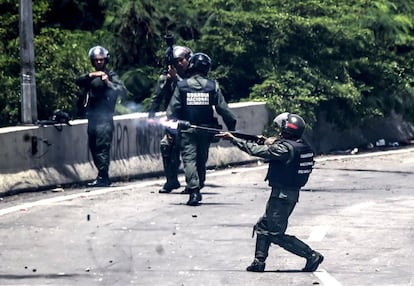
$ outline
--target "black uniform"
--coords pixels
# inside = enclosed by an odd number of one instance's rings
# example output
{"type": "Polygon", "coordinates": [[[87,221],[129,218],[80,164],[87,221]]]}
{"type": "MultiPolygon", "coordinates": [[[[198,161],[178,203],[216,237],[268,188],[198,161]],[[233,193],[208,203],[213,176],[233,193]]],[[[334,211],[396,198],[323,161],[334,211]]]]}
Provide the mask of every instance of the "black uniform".
{"type": "MultiPolygon", "coordinates": [[[[188,121],[192,124],[208,127],[217,127],[217,120],[214,116],[213,105],[216,111],[222,118],[228,130],[234,130],[236,125],[236,121],[235,117],[229,108],[220,90],[217,82],[209,79],[199,74],[195,74],[189,78],[178,82],[172,98],[167,110],[167,117],[170,119],[175,119],[188,121]]],[[[211,143],[211,134],[190,128],[180,133],[180,137],[181,153],[183,162],[186,181],[186,187],[190,193],[199,191],[204,186],[206,175],[206,163],[208,159],[210,143],[211,143]]],[[[200,195],[198,200],[202,200],[200,195]]]]}
{"type": "Polygon", "coordinates": [[[306,184],[313,167],[313,153],[310,147],[302,139],[296,140],[280,139],[269,145],[261,145],[236,138],[232,142],[242,150],[254,156],[257,156],[269,160],[269,165],[268,172],[266,177],[272,189],[271,194],[266,207],[265,213],[259,220],[254,228],[257,234],[255,256],[255,260],[252,265],[248,267],[248,271],[264,271],[264,262],[268,255],[268,250],[271,243],[278,245],[290,252],[307,259],[307,264],[303,270],[306,271],[313,271],[315,266],[322,262],[323,258],[320,254],[314,251],[306,244],[294,236],[285,234],[287,227],[289,217],[293,211],[299,197],[300,188],[306,184]]]}
{"type": "Polygon", "coordinates": [[[76,79],[76,84],[85,90],[86,94],[85,101],[86,114],[88,121],[87,131],[89,148],[95,165],[98,170],[98,175],[97,179],[105,185],[110,185],[109,177],[110,151],[114,127],[113,117],[118,96],[123,96],[126,92],[125,87],[115,72],[107,70],[102,70],[108,75],[109,79],[108,84],[98,77],[91,78],[88,73],[82,75],[76,79]]]}

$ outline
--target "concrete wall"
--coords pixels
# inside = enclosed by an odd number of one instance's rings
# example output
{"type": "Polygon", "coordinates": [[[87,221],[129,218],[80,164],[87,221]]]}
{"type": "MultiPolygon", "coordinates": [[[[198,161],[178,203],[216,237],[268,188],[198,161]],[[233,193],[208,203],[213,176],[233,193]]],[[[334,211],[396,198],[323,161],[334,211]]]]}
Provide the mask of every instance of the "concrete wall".
{"type": "MultiPolygon", "coordinates": [[[[87,147],[86,120],[73,120],[70,126],[23,126],[0,128],[0,196],[28,190],[37,190],[64,184],[81,183],[94,179],[97,173],[87,147]]],[[[148,113],[136,113],[115,117],[115,129],[111,153],[110,177],[115,180],[126,180],[130,178],[139,178],[157,175],[162,176],[162,162],[159,150],[163,129],[162,125],[148,126],[147,121],[148,113]]],[[[375,145],[376,140],[383,139],[386,143],[397,142],[405,144],[412,144],[414,136],[414,126],[406,122],[398,115],[394,115],[390,118],[370,121],[360,128],[352,128],[348,130],[339,130],[322,119],[312,133],[305,135],[317,154],[328,153],[366,145],[370,143],[375,145]]],[[[229,104],[238,119],[237,127],[238,131],[251,134],[260,134],[273,118],[264,103],[250,103],[229,104]]],[[[239,150],[227,141],[222,141],[211,145],[208,167],[220,166],[258,160],[239,150]]],[[[162,117],[164,113],[158,113],[157,118],[162,117]]]]}
{"type": "Polygon", "coordinates": [[[308,141],[310,141],[314,150],[319,154],[323,154],[334,153],[357,147],[361,150],[366,150],[368,145],[376,146],[376,142],[382,139],[387,146],[397,142],[400,145],[408,145],[412,144],[414,136],[414,125],[406,121],[398,114],[393,114],[386,118],[378,118],[367,121],[360,127],[355,127],[344,130],[337,127],[328,122],[322,115],[319,119],[318,126],[315,127],[313,133],[308,135],[308,141]]]}
{"type": "MultiPolygon", "coordinates": [[[[11,194],[26,190],[34,190],[66,184],[79,183],[95,179],[97,172],[92,161],[87,145],[87,120],[73,120],[70,126],[23,126],[0,128],[0,194],[11,194]]],[[[150,176],[158,174],[162,175],[162,162],[159,150],[163,129],[162,125],[148,126],[147,121],[148,113],[136,113],[127,115],[115,116],[115,129],[111,153],[110,177],[115,180],[150,176]]],[[[269,123],[269,113],[264,103],[239,103],[230,105],[238,120],[237,129],[242,132],[253,134],[261,134],[264,128],[269,123]]],[[[240,151],[229,143],[223,141],[212,145],[210,150],[209,167],[252,160],[255,159],[240,151]]],[[[164,113],[158,113],[156,117],[162,117],[164,113]]]]}

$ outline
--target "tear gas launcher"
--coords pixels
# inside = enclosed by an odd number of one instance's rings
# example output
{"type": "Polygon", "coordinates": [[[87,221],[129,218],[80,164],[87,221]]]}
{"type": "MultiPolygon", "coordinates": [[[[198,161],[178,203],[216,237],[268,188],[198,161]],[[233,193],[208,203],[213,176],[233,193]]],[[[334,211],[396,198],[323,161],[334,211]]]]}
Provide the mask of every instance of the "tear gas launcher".
{"type": "MultiPolygon", "coordinates": [[[[217,134],[224,131],[218,128],[214,128],[196,125],[192,124],[188,121],[178,120],[177,123],[178,123],[177,128],[179,130],[186,130],[190,128],[191,128],[209,133],[213,134],[217,134]]],[[[249,134],[233,131],[229,131],[232,135],[238,138],[243,139],[245,140],[259,143],[262,139],[260,136],[249,134]]]]}

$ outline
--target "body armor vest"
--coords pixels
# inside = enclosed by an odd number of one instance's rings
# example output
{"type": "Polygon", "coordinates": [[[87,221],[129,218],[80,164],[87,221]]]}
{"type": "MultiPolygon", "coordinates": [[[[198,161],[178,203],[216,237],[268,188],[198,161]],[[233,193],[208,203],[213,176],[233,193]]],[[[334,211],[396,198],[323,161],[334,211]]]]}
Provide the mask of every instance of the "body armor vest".
{"type": "Polygon", "coordinates": [[[180,95],[183,105],[183,109],[180,115],[180,119],[188,121],[192,124],[204,126],[207,126],[215,123],[215,119],[213,110],[212,106],[217,105],[216,86],[214,81],[208,79],[206,86],[203,87],[203,89],[197,89],[189,85],[187,79],[177,82],[177,86],[179,89],[180,95]]]}
{"type": "Polygon", "coordinates": [[[314,156],[313,152],[309,146],[302,141],[296,141],[284,139],[278,142],[281,143],[287,143],[293,147],[293,157],[289,162],[285,162],[274,160],[269,161],[269,166],[268,173],[266,179],[268,179],[270,186],[295,187],[299,188],[303,186],[307,183],[308,179],[313,167],[314,163],[314,156]]]}

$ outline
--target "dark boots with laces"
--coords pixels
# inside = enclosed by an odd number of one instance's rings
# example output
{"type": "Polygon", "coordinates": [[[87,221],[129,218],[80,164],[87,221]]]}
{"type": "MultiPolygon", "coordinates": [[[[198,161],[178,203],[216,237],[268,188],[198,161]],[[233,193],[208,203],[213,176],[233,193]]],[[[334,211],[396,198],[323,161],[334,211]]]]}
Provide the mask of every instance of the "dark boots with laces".
{"type": "Polygon", "coordinates": [[[87,184],[87,187],[107,187],[111,186],[111,182],[108,176],[103,177],[99,176],[94,180],[94,181],[87,184]]]}
{"type": "MultiPolygon", "coordinates": [[[[319,266],[323,261],[324,259],[323,255],[315,251],[314,252],[310,258],[308,258],[305,267],[301,270],[304,272],[312,272],[316,271],[319,266]]],[[[264,259],[256,258],[255,258],[250,266],[247,267],[246,270],[252,272],[264,272],[265,266],[266,265],[264,261],[264,259]]]]}
{"type": "Polygon", "coordinates": [[[259,258],[255,258],[251,264],[251,265],[246,268],[247,271],[254,272],[264,272],[265,267],[265,263],[263,259],[263,261],[259,260],[259,258]]]}
{"type": "MultiPolygon", "coordinates": [[[[246,268],[247,271],[254,272],[263,272],[265,268],[265,261],[268,255],[268,251],[271,243],[268,236],[258,233],[256,237],[255,254],[255,258],[251,264],[251,265],[246,268]]],[[[256,225],[255,228],[253,229],[256,229],[256,225]]]]}
{"type": "Polygon", "coordinates": [[[312,255],[308,258],[305,266],[302,270],[304,272],[313,272],[317,270],[318,266],[322,263],[324,259],[323,255],[316,251],[313,251],[312,255]]]}
{"type": "Polygon", "coordinates": [[[196,189],[188,189],[189,193],[189,199],[186,204],[190,206],[196,206],[200,204],[198,203],[202,200],[202,196],[200,192],[199,188],[194,188],[196,189]]]}
{"type": "Polygon", "coordinates": [[[168,182],[164,184],[163,189],[162,187],[159,191],[159,193],[169,193],[173,191],[175,189],[177,189],[181,187],[180,183],[177,181],[173,183],[170,183],[168,182]]]}
{"type": "Polygon", "coordinates": [[[316,271],[319,266],[323,261],[324,259],[323,255],[318,252],[313,250],[307,245],[295,237],[293,236],[285,235],[283,240],[277,239],[275,237],[271,237],[258,233],[256,239],[255,258],[251,264],[251,265],[246,268],[247,271],[256,272],[264,272],[265,266],[265,261],[268,255],[268,250],[270,246],[271,241],[292,253],[302,257],[306,258],[306,264],[302,271],[305,272],[312,272],[316,271]]]}

